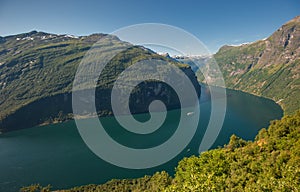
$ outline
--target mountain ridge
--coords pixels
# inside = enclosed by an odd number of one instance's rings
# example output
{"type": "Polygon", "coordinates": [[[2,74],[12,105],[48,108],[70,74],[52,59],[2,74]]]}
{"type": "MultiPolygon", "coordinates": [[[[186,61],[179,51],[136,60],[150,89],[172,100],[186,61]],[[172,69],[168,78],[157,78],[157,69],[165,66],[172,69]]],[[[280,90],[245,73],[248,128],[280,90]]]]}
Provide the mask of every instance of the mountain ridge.
{"type": "MultiPolygon", "coordinates": [[[[259,40],[252,43],[239,46],[230,46],[226,45],[220,48],[218,52],[214,56],[215,61],[217,62],[223,75],[225,81],[226,87],[247,92],[252,94],[269,98],[277,102],[284,109],[285,113],[290,114],[300,108],[300,102],[298,98],[300,94],[300,32],[300,16],[298,16],[283,25],[269,37],[264,40],[259,40]]],[[[199,81],[204,81],[203,77],[199,81]]]]}
{"type": "MultiPolygon", "coordinates": [[[[82,59],[85,55],[99,39],[103,39],[96,46],[101,46],[107,50],[104,54],[110,54],[109,50],[115,50],[126,48],[126,50],[119,53],[105,66],[98,81],[97,90],[101,99],[108,101],[98,109],[98,114],[101,116],[112,115],[111,108],[108,97],[114,82],[119,74],[130,65],[139,61],[155,59],[161,60],[177,66],[189,77],[200,94],[200,89],[194,73],[188,65],[180,63],[173,59],[164,57],[157,54],[151,50],[140,46],[135,46],[121,40],[115,36],[101,33],[77,37],[69,35],[57,35],[43,32],[31,31],[32,32],[22,34],[3,37],[0,46],[0,108],[0,130],[5,131],[35,126],[40,124],[64,121],[72,118],[72,87],[77,68],[82,59]],[[41,110],[46,106],[48,110],[41,110]]],[[[176,107],[175,97],[169,95],[172,89],[166,88],[157,95],[172,108],[176,107]],[[163,98],[163,94],[171,96],[163,98]]],[[[133,110],[134,113],[143,112],[149,110],[139,102],[133,110]]],[[[156,83],[152,82],[147,84],[154,89],[156,83]]],[[[154,98],[155,94],[153,93],[149,98],[154,98]]],[[[143,99],[144,104],[150,102],[143,99]]],[[[133,80],[136,75],[132,75],[133,80]]]]}

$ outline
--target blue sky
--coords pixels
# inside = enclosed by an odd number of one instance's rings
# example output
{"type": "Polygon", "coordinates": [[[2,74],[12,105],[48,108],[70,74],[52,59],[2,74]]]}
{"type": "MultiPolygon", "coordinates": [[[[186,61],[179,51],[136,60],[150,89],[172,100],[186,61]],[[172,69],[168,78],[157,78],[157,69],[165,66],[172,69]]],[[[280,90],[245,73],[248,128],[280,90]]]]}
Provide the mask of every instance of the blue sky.
{"type": "Polygon", "coordinates": [[[211,52],[215,52],[221,46],[225,44],[237,44],[253,41],[267,37],[284,23],[296,16],[300,14],[300,4],[299,0],[213,0],[184,1],[168,0],[106,0],[84,1],[66,0],[57,1],[59,0],[28,0],[24,1],[8,0],[0,0],[0,36],[21,33],[35,30],[63,34],[86,35],[93,33],[109,33],[125,26],[142,23],[160,23],[172,25],[179,27],[191,33],[197,37],[208,47],[211,52]]]}

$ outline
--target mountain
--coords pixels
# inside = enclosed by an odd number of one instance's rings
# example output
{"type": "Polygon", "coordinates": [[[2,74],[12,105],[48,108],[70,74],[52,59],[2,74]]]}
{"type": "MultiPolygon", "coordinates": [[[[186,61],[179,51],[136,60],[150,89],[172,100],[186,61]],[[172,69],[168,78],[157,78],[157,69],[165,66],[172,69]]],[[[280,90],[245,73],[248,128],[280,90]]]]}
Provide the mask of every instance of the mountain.
{"type": "Polygon", "coordinates": [[[208,56],[174,56],[175,59],[183,63],[185,63],[191,66],[192,70],[195,72],[197,72],[199,68],[200,67],[201,67],[211,59],[211,56],[207,55],[208,56]]]}
{"type": "Polygon", "coordinates": [[[226,87],[247,92],[253,94],[271,99],[277,102],[283,109],[286,114],[290,114],[300,108],[300,101],[299,97],[300,93],[300,16],[298,16],[293,19],[282,26],[269,37],[264,40],[260,40],[255,42],[238,46],[223,46],[214,56],[223,74],[226,85],[226,87]]]}
{"type": "MultiPolygon", "coordinates": [[[[122,71],[134,63],[145,60],[157,59],[179,67],[190,79],[200,95],[200,87],[194,73],[188,65],[180,63],[173,59],[161,56],[150,50],[140,46],[134,46],[126,42],[121,41],[115,36],[104,34],[95,34],[87,36],[59,35],[42,32],[32,31],[32,32],[4,37],[0,37],[0,130],[7,131],[35,126],[40,124],[58,122],[73,118],[72,109],[72,87],[77,68],[87,52],[97,41],[97,45],[107,51],[103,54],[110,55],[112,50],[117,50],[126,47],[126,50],[116,55],[104,68],[98,80],[96,92],[96,104],[101,102],[101,106],[97,106],[97,112],[98,116],[112,115],[110,100],[110,95],[113,84],[122,71]]],[[[161,99],[170,108],[174,108],[178,107],[178,99],[174,93],[173,89],[161,82],[149,81],[137,86],[133,91],[130,103],[132,113],[146,112],[148,109],[148,104],[155,99],[161,99]],[[143,97],[147,99],[139,99],[143,97]]],[[[184,87],[178,78],[177,83],[184,87]]],[[[152,71],[159,69],[154,69],[149,66],[152,71]]],[[[132,78],[139,75],[135,74],[132,78]]]]}

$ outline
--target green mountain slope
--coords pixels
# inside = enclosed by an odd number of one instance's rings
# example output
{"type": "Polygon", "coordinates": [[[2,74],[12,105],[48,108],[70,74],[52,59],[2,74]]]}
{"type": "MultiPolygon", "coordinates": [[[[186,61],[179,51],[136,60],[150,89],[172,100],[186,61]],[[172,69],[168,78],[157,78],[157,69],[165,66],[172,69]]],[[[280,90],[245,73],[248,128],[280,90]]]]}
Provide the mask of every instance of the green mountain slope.
{"type": "Polygon", "coordinates": [[[252,43],[239,46],[223,46],[214,56],[223,74],[226,85],[229,88],[240,90],[257,95],[269,98],[279,103],[287,114],[289,114],[300,108],[300,42],[300,15],[284,25],[270,36],[269,38],[252,43]]]}
{"type": "MultiPolygon", "coordinates": [[[[179,67],[191,80],[194,84],[197,90],[200,90],[195,75],[188,65],[182,64],[175,60],[158,55],[152,51],[143,47],[133,46],[126,42],[120,41],[117,37],[103,34],[96,34],[88,36],[75,37],[68,35],[57,35],[33,31],[28,33],[4,37],[0,37],[0,130],[5,131],[30,127],[40,124],[61,121],[72,118],[72,97],[71,93],[73,80],[78,66],[87,51],[100,39],[103,39],[97,45],[109,50],[114,50],[126,47],[131,47],[117,55],[109,62],[102,72],[97,85],[96,99],[104,104],[97,108],[97,112],[100,116],[112,114],[109,95],[114,82],[120,73],[129,66],[138,61],[156,59],[162,60],[179,67]]],[[[155,95],[151,93],[149,100],[155,96],[159,97],[165,102],[167,106],[176,107],[177,104],[170,88],[166,88],[155,95]],[[161,96],[164,94],[170,96],[167,98],[161,96]]],[[[159,83],[151,81],[148,85],[148,90],[138,87],[135,92],[141,91],[139,96],[133,94],[133,100],[137,100],[137,97],[145,97],[145,93],[151,92],[150,88],[154,88],[159,83]]],[[[142,103],[136,104],[136,108],[131,110],[135,113],[147,111],[146,104],[151,101],[144,99],[142,103]]]]}

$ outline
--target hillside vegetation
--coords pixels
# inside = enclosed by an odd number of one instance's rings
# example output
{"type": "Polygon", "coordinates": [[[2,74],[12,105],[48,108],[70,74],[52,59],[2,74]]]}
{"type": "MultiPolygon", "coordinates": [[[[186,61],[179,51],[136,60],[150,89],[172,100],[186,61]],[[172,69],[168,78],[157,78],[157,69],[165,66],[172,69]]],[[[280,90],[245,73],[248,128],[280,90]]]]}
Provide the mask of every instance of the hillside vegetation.
{"type": "MultiPolygon", "coordinates": [[[[28,33],[4,37],[0,37],[0,131],[8,131],[35,126],[40,124],[58,122],[73,118],[72,109],[72,87],[74,78],[79,64],[86,53],[96,42],[104,50],[106,50],[105,54],[109,55],[112,50],[126,49],[115,56],[106,66],[103,70],[98,80],[96,96],[96,102],[100,102],[104,104],[97,108],[97,115],[102,116],[111,115],[110,94],[114,82],[121,72],[129,66],[139,61],[158,59],[177,66],[190,78],[199,94],[200,94],[200,86],[197,81],[195,75],[189,66],[176,61],[176,60],[158,55],[150,50],[140,46],[134,46],[126,42],[121,41],[115,36],[103,34],[96,34],[88,36],[75,37],[68,35],[57,35],[33,31],[28,33]]],[[[147,103],[155,97],[164,101],[166,105],[172,108],[178,106],[178,102],[173,98],[172,90],[159,82],[155,82],[150,80],[145,88],[137,87],[132,93],[140,93],[133,95],[132,101],[142,100],[138,98],[147,98],[136,104],[136,107],[132,109],[132,113],[144,112],[149,109],[147,103]],[[161,87],[159,92],[153,90],[157,87],[161,87]]],[[[130,77],[133,81],[139,74],[133,72],[130,77]]],[[[159,70],[154,67],[149,66],[149,70],[159,70]]],[[[178,78],[178,84],[180,86],[180,81],[178,78]]]]}
{"type": "MultiPolygon", "coordinates": [[[[226,86],[226,87],[269,98],[278,103],[283,109],[286,114],[291,114],[300,108],[300,41],[300,15],[285,24],[279,29],[266,39],[252,43],[239,46],[223,46],[214,56],[223,74],[226,86]]],[[[200,77],[201,82],[205,80],[200,77]]]]}

